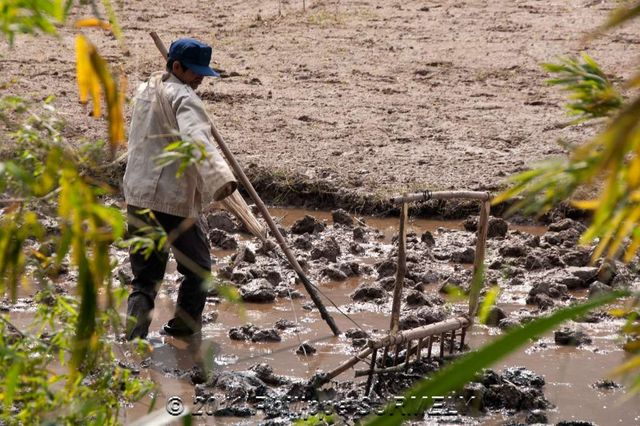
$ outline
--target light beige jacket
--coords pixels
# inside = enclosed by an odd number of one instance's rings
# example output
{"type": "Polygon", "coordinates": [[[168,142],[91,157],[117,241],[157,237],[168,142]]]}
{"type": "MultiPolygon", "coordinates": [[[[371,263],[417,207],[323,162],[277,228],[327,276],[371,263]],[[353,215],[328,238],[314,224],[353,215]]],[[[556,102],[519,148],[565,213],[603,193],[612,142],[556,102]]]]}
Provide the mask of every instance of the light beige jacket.
{"type": "Polygon", "coordinates": [[[128,160],[123,185],[125,199],[128,204],[142,208],[146,208],[181,217],[197,217],[201,210],[214,200],[215,195],[217,201],[233,192],[237,186],[234,176],[215,146],[210,124],[203,102],[191,88],[172,75],[166,75],[163,82],[163,72],[153,73],[150,79],[139,87],[135,99],[129,135],[128,160]],[[179,161],[164,167],[158,167],[153,159],[159,156],[167,145],[181,139],[199,141],[205,145],[209,157],[197,165],[190,165],[180,178],[176,177],[179,161]]]}

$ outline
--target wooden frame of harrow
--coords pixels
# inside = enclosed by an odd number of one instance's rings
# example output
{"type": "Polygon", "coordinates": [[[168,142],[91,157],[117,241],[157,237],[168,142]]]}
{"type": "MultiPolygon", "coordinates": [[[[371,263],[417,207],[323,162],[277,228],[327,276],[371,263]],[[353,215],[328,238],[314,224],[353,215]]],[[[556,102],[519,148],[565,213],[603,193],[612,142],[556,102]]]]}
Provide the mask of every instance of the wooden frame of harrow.
{"type": "Polygon", "coordinates": [[[315,386],[322,386],[361,361],[369,361],[369,368],[355,371],[355,377],[368,376],[365,388],[365,396],[370,393],[374,375],[407,370],[411,364],[410,359],[414,354],[416,362],[421,360],[422,352],[426,349],[428,358],[432,357],[434,343],[439,342],[441,359],[445,356],[445,343],[449,340],[449,354],[452,354],[457,346],[459,351],[463,350],[466,331],[473,323],[473,319],[476,313],[480,289],[471,286],[468,314],[435,323],[399,332],[399,321],[402,292],[406,270],[406,230],[408,218],[408,203],[431,200],[466,199],[478,200],[480,204],[480,215],[477,232],[476,250],[474,259],[472,280],[482,273],[485,254],[491,195],[486,192],[464,191],[441,191],[437,192],[425,191],[420,193],[406,194],[391,199],[392,204],[401,205],[398,246],[398,266],[394,289],[389,334],[379,339],[368,341],[366,348],[333,370],[318,377],[315,381],[315,386]],[[385,368],[387,358],[392,347],[395,347],[393,366],[385,368]],[[381,368],[375,368],[379,350],[383,350],[381,368]],[[404,359],[399,365],[398,360],[402,347],[406,348],[404,359]],[[455,342],[458,335],[460,339],[459,346],[455,342]]]}

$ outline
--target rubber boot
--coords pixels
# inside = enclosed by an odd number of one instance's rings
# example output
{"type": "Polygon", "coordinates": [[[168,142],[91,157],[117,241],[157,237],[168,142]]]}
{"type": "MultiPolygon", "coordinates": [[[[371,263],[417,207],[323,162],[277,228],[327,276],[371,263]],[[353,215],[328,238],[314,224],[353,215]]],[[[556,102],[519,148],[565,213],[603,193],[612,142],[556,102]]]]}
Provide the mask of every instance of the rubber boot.
{"type": "Polygon", "coordinates": [[[147,335],[152,318],[153,308],[153,304],[145,294],[130,294],[128,301],[127,316],[132,318],[127,318],[127,326],[126,339],[131,340],[138,338],[144,339],[147,335]]]}

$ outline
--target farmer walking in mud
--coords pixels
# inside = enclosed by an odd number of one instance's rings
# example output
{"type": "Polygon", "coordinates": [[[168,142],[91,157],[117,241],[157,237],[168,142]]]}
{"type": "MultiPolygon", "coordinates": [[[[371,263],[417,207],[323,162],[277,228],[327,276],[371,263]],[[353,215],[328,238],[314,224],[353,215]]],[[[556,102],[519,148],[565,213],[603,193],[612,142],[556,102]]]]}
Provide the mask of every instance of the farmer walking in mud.
{"type": "Polygon", "coordinates": [[[156,72],[139,87],[135,97],[130,129],[128,160],[123,184],[128,216],[128,232],[130,236],[150,236],[149,232],[160,226],[167,235],[166,247],[156,247],[149,256],[130,249],[130,260],[133,274],[132,291],[128,299],[127,315],[134,319],[128,322],[126,336],[128,340],[146,337],[151,323],[154,301],[165,273],[170,247],[178,265],[178,270],[182,275],[174,316],[163,328],[165,333],[174,336],[188,336],[199,332],[207,293],[205,278],[209,275],[212,263],[208,241],[198,220],[200,212],[212,202],[224,199],[236,189],[237,183],[230,169],[215,147],[210,124],[203,102],[194,91],[202,82],[205,76],[219,76],[209,65],[212,51],[210,46],[191,38],[182,38],[171,43],[165,72],[156,72]],[[189,165],[182,174],[178,173],[181,163],[177,161],[161,167],[156,164],[156,159],[169,144],[180,140],[202,145],[207,154],[206,158],[189,165]]]}

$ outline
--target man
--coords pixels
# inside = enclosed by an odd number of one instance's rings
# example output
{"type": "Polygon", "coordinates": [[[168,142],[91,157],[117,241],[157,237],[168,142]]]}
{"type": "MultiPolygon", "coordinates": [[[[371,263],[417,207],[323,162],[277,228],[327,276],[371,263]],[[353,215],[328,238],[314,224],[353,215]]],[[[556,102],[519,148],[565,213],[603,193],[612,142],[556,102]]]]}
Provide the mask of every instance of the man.
{"type": "Polygon", "coordinates": [[[128,160],[123,185],[127,206],[129,235],[143,236],[149,229],[160,225],[167,234],[168,247],[156,248],[150,256],[131,250],[130,258],[133,274],[132,291],[128,299],[127,314],[136,320],[127,326],[127,339],[146,338],[151,321],[154,301],[165,272],[170,247],[178,264],[178,270],[182,275],[174,317],[163,327],[167,335],[188,336],[199,331],[207,293],[204,280],[209,273],[212,262],[207,239],[197,219],[203,208],[213,201],[219,201],[236,190],[237,184],[228,166],[214,146],[210,123],[203,103],[194,91],[206,76],[219,76],[209,66],[212,48],[194,39],[184,38],[173,42],[170,47],[167,63],[167,72],[154,73],[149,80],[141,85],[135,98],[130,130],[128,160]],[[160,167],[154,162],[167,145],[178,140],[192,141],[203,145],[208,155],[191,165],[178,177],[179,161],[160,167]]]}

